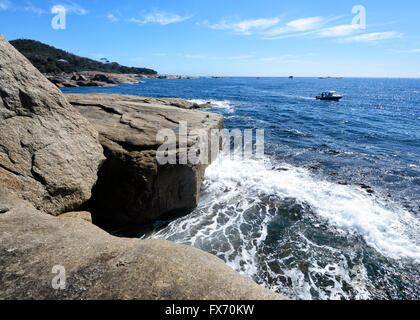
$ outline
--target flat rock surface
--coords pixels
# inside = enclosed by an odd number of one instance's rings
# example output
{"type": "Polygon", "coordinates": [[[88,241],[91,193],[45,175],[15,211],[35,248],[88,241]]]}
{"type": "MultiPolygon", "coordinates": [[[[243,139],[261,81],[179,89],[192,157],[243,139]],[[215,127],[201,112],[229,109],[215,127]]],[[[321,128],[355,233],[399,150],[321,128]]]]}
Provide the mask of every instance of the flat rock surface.
{"type": "Polygon", "coordinates": [[[97,179],[97,171],[104,158],[102,147],[98,141],[98,134],[94,127],[70,105],[59,90],[48,80],[0,34],[0,188],[6,188],[15,192],[18,196],[31,202],[38,208],[48,213],[56,215],[76,209],[91,197],[91,190],[97,179]]]}
{"type": "Polygon", "coordinates": [[[95,226],[80,219],[74,219],[55,217],[39,212],[28,203],[18,199],[4,190],[0,190],[0,203],[7,207],[8,211],[0,214],[0,299],[176,299],[209,299],[214,300],[227,299],[231,300],[250,299],[284,299],[280,295],[259,286],[252,281],[239,275],[218,258],[195,248],[160,240],[121,239],[111,236],[95,226]],[[57,274],[52,274],[53,266],[64,266],[66,279],[64,290],[55,290],[52,286],[52,280],[57,274]]]}
{"type": "Polygon", "coordinates": [[[174,98],[159,98],[147,97],[132,95],[109,94],[95,93],[90,94],[67,94],[65,95],[70,102],[75,104],[79,103],[81,105],[91,105],[103,103],[113,104],[118,103],[123,105],[132,103],[132,106],[135,106],[135,104],[148,106],[152,105],[156,105],[171,106],[180,108],[185,109],[196,109],[200,108],[200,105],[186,100],[174,98]]]}

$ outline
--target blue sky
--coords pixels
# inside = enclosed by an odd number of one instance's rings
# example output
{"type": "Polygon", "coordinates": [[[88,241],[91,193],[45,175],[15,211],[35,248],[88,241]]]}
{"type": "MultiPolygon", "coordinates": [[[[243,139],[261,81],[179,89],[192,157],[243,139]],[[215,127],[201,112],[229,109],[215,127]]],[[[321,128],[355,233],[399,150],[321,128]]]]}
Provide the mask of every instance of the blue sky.
{"type": "Polygon", "coordinates": [[[0,0],[0,31],[9,40],[20,38],[35,39],[76,54],[96,59],[105,58],[130,66],[149,67],[168,74],[243,76],[303,76],[420,77],[420,0],[387,1],[371,0],[362,1],[300,0],[240,0],[125,0],[121,1],[97,0],[82,1],[78,0],[0,0]],[[54,16],[51,9],[59,4],[66,8],[66,29],[52,29],[51,22],[54,16]],[[355,5],[363,5],[366,13],[366,26],[358,19],[352,24],[353,19],[363,11],[351,12],[355,5]]]}

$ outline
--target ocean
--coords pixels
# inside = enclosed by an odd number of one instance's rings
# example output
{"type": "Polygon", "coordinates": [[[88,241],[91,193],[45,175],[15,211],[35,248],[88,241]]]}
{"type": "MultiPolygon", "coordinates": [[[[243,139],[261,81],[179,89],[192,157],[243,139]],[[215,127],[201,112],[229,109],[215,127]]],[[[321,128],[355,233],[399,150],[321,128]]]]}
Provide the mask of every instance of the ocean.
{"type": "Polygon", "coordinates": [[[420,299],[420,79],[390,79],[240,78],[204,79],[170,80],[146,79],[142,85],[121,85],[103,88],[91,87],[62,89],[66,93],[83,93],[94,92],[128,94],[156,97],[177,97],[201,103],[212,103],[208,111],[223,114],[226,129],[265,129],[265,156],[241,161],[221,157],[207,169],[199,206],[189,214],[167,222],[156,222],[155,229],[142,237],[165,239],[194,246],[218,256],[238,272],[264,286],[294,299],[420,299]],[[314,97],[325,90],[334,90],[345,97],[339,102],[318,101],[314,97]]]}

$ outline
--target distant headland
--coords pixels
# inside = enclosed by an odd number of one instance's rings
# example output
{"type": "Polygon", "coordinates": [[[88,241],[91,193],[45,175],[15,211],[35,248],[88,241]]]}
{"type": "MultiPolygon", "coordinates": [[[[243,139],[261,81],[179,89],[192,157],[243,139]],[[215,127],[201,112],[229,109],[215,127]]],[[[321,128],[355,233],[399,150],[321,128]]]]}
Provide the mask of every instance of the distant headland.
{"type": "Polygon", "coordinates": [[[9,42],[21,53],[41,72],[45,74],[52,74],[69,73],[87,71],[95,71],[109,73],[132,74],[157,75],[157,71],[151,69],[122,66],[116,62],[110,62],[104,58],[102,62],[72,54],[65,51],[34,40],[24,39],[17,39],[9,42]]]}
{"type": "MultiPolygon", "coordinates": [[[[138,79],[195,79],[201,77],[196,77],[184,75],[163,75],[152,69],[123,66],[116,62],[111,62],[107,59],[103,58],[99,61],[75,55],[54,47],[35,40],[25,39],[17,39],[9,42],[22,54],[41,72],[52,82],[59,88],[70,87],[80,87],[89,86],[98,87],[111,86],[117,84],[142,84],[138,79]]],[[[221,78],[219,77],[207,77],[210,78],[221,78]]]]}

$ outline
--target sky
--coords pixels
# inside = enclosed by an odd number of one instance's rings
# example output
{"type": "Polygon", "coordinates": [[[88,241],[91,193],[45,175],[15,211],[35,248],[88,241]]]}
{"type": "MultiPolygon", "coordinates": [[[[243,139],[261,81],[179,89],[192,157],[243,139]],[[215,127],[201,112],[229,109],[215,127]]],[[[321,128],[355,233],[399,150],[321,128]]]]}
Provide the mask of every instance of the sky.
{"type": "Polygon", "coordinates": [[[0,32],[9,40],[21,38],[34,39],[78,55],[95,59],[106,58],[124,65],[151,68],[163,74],[174,74],[211,76],[290,76],[399,77],[420,77],[420,0],[385,1],[381,0],[292,0],[122,0],[118,1],[108,0],[0,0],[0,32]],[[62,17],[65,11],[65,23],[62,17]]]}

